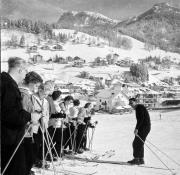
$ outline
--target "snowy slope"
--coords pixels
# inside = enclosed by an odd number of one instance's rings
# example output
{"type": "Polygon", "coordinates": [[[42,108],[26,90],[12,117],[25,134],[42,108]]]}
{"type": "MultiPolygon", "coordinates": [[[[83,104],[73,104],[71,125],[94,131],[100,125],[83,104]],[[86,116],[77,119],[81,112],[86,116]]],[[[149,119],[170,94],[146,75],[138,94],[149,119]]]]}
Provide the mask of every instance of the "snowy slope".
{"type": "MultiPolygon", "coordinates": [[[[117,115],[97,114],[91,118],[94,121],[98,120],[98,124],[95,131],[94,136],[92,148],[92,152],[86,152],[80,157],[94,157],[97,155],[101,155],[100,159],[104,160],[121,161],[126,161],[132,159],[132,143],[134,136],[133,131],[136,123],[135,116],[134,112],[131,114],[117,115]],[[103,154],[106,155],[106,152],[113,152],[113,154],[108,154],[111,156],[103,156],[103,154]]],[[[151,119],[152,125],[151,131],[147,139],[147,140],[151,142],[173,159],[177,162],[180,162],[180,144],[179,140],[180,134],[179,119],[180,111],[161,112],[162,119],[159,118],[160,112],[150,112],[151,119]]],[[[126,166],[107,164],[80,162],[76,160],[64,160],[54,164],[57,171],[69,170],[77,172],[82,175],[89,173],[96,172],[95,175],[161,175],[168,175],[172,174],[170,171],[166,170],[147,168],[143,168],[136,166],[126,166]]],[[[151,166],[155,167],[166,168],[149,149],[145,145],[145,161],[147,166],[151,166]]],[[[160,153],[155,149],[151,145],[150,147],[160,158],[169,168],[173,168],[177,175],[180,173],[180,167],[165,156],[160,153]]],[[[53,175],[53,171],[45,171],[45,175],[53,175]]],[[[89,135],[90,137],[93,129],[89,129],[89,135]]],[[[41,174],[37,171],[36,175],[41,174]]]]}
{"type": "Polygon", "coordinates": [[[31,33],[27,33],[22,31],[14,30],[10,30],[2,29],[1,32],[1,41],[2,45],[5,41],[11,40],[12,35],[13,36],[16,36],[19,43],[21,37],[24,35],[25,39],[25,45],[31,45],[36,44],[38,39],[38,35],[33,34],[31,33]]]}
{"type": "MultiPolygon", "coordinates": [[[[77,56],[81,57],[87,61],[88,62],[99,56],[101,57],[105,57],[108,53],[116,53],[120,55],[120,58],[124,58],[129,57],[133,59],[135,61],[146,57],[150,55],[153,56],[157,56],[164,57],[166,56],[177,60],[177,62],[180,62],[180,54],[170,52],[166,52],[162,50],[157,49],[150,52],[144,49],[144,43],[141,42],[135,39],[128,36],[123,36],[131,39],[133,46],[131,50],[120,49],[106,46],[107,47],[102,48],[96,47],[90,47],[86,45],[82,44],[80,44],[72,45],[71,43],[67,43],[64,47],[64,51],[48,51],[38,50],[38,53],[42,55],[44,58],[46,60],[55,55],[58,54],[62,56],[77,56]]],[[[2,55],[3,60],[7,60],[10,56],[15,56],[19,55],[26,59],[30,56],[22,49],[17,49],[15,50],[3,50],[2,55]]],[[[6,39],[11,37],[9,36],[8,38],[8,31],[4,30],[2,30],[1,34],[2,38],[2,41],[8,40],[6,39]]],[[[31,43],[33,43],[37,41],[37,37],[31,34],[27,34],[27,38],[31,39],[31,43]]],[[[69,33],[73,33],[73,30],[67,30],[63,29],[65,30],[53,30],[57,33],[60,32],[69,33]]],[[[83,35],[88,37],[88,35],[78,32],[79,37],[83,35]]],[[[18,36],[22,36],[24,33],[23,31],[20,35],[19,33],[18,36]]]]}
{"type": "MultiPolygon", "coordinates": [[[[119,59],[130,58],[136,62],[139,58],[144,58],[150,55],[155,56],[166,57],[164,56],[170,57],[173,61],[180,62],[180,54],[175,53],[167,52],[157,49],[150,52],[144,49],[144,43],[141,42],[133,38],[126,36],[122,36],[132,40],[133,46],[131,50],[119,49],[107,46],[103,48],[97,47],[90,47],[86,44],[73,44],[69,42],[63,46],[64,50],[62,51],[41,50],[39,45],[37,53],[32,53],[28,54],[25,49],[21,48],[15,49],[2,49],[1,54],[1,61],[7,61],[9,57],[14,56],[18,56],[23,58],[27,60],[34,55],[38,54],[42,55],[44,60],[47,60],[57,55],[64,57],[71,56],[73,57],[78,56],[86,60],[86,65],[82,68],[75,68],[70,66],[58,64],[54,64],[54,70],[46,70],[43,68],[52,67],[51,65],[45,65],[31,66],[29,70],[35,70],[39,71],[43,74],[46,79],[57,79],[57,78],[70,81],[76,81],[77,79],[76,75],[83,71],[87,71],[95,76],[107,76],[108,73],[112,74],[117,74],[122,73],[125,71],[129,71],[129,68],[120,67],[116,65],[93,68],[89,67],[89,62],[91,62],[97,57],[104,57],[110,53],[115,53],[119,54],[119,59]]],[[[167,71],[150,71],[151,76],[150,77],[150,81],[154,82],[162,79],[167,76],[176,77],[180,75],[180,70],[175,69],[171,69],[167,71]]],[[[27,35],[27,41],[29,38],[29,43],[34,43],[37,39],[35,35],[31,34],[27,34],[23,32],[20,33],[14,30],[19,37],[23,35],[21,34],[27,35]]],[[[8,31],[2,29],[1,35],[3,41],[9,39],[13,32],[9,32],[8,36],[8,31]]],[[[72,34],[75,32],[72,30],[62,29],[60,30],[54,30],[55,34],[61,33],[72,34]]],[[[88,38],[92,36],[79,32],[76,35],[79,37],[84,36],[88,38]]],[[[5,62],[1,67],[1,70],[7,70],[7,66],[5,62]]]]}

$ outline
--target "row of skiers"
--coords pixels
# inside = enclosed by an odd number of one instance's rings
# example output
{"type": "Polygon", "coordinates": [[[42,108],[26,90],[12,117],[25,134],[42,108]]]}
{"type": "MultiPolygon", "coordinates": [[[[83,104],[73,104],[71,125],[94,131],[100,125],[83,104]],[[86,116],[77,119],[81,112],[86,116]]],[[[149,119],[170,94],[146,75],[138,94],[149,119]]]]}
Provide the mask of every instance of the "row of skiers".
{"type": "Polygon", "coordinates": [[[25,148],[25,152],[27,159],[26,164],[29,174],[34,174],[34,172],[30,169],[34,166],[39,168],[43,167],[45,168],[49,168],[47,161],[56,161],[58,157],[62,157],[64,154],[80,154],[89,149],[86,147],[87,141],[87,131],[88,127],[94,128],[96,125],[91,123],[92,107],[91,103],[86,103],[84,107],[79,107],[81,102],[77,99],[75,99],[71,96],[66,96],[63,100],[61,97],[61,91],[55,88],[55,85],[53,81],[46,81],[43,85],[43,80],[40,75],[33,71],[26,74],[24,81],[19,88],[21,93],[22,98],[22,102],[23,108],[31,114],[31,120],[26,126],[24,142],[25,148]],[[49,136],[49,145],[48,142],[48,134],[49,136]]]}

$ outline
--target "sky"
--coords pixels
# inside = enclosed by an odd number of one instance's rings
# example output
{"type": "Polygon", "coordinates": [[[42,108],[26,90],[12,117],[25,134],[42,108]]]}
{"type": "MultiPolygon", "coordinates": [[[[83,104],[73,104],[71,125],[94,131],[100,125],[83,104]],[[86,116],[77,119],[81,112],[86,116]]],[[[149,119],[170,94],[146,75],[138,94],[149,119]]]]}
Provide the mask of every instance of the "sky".
{"type": "Polygon", "coordinates": [[[34,19],[39,19],[48,22],[54,22],[58,20],[63,10],[74,11],[91,11],[100,13],[113,19],[121,20],[130,17],[138,15],[142,13],[151,8],[154,4],[163,2],[167,2],[171,5],[180,8],[180,0],[0,0],[0,7],[1,7],[0,11],[1,15],[6,16],[17,18],[22,18],[22,17],[34,19]]]}

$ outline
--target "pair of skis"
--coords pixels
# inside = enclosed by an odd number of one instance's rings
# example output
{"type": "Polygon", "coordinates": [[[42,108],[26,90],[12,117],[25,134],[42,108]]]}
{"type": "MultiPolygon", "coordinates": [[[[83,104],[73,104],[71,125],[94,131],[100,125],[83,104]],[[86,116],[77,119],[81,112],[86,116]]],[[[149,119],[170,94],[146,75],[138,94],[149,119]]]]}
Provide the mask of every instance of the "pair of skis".
{"type": "MultiPolygon", "coordinates": [[[[106,164],[111,164],[122,165],[129,166],[133,166],[133,165],[126,162],[120,161],[115,161],[105,160],[93,159],[78,157],[79,156],[66,155],[65,158],[70,159],[76,159],[74,160],[89,162],[103,164],[101,163],[106,164]]],[[[156,167],[152,166],[142,165],[136,165],[136,166],[144,168],[156,169],[163,170],[169,170],[166,168],[156,167]]]]}

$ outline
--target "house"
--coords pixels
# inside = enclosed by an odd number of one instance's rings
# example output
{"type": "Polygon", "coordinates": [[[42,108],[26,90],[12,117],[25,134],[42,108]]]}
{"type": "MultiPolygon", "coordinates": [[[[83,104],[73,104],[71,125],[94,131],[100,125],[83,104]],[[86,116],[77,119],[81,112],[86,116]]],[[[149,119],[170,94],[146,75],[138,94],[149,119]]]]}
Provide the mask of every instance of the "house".
{"type": "Polygon", "coordinates": [[[56,55],[55,59],[54,57],[54,62],[56,63],[63,64],[67,64],[69,62],[65,59],[67,58],[60,57],[56,55]]]}
{"type": "Polygon", "coordinates": [[[158,107],[160,102],[161,97],[161,93],[158,92],[150,89],[146,87],[142,87],[139,85],[135,83],[126,83],[119,81],[117,85],[116,83],[114,86],[115,89],[119,89],[123,95],[127,97],[128,99],[132,97],[136,97],[139,103],[144,104],[144,105],[149,107],[152,108],[158,107]]]}
{"type": "Polygon", "coordinates": [[[77,56],[76,55],[73,59],[75,62],[77,60],[81,60],[81,58],[77,56]]]}
{"type": "Polygon", "coordinates": [[[95,58],[95,59],[93,63],[92,62],[93,66],[104,66],[108,65],[108,61],[104,58],[99,57],[95,58]]]}
{"type": "Polygon", "coordinates": [[[57,50],[62,51],[63,49],[63,47],[59,44],[55,44],[57,45],[53,46],[53,50],[56,50],[59,51],[57,50]]]}
{"type": "Polygon", "coordinates": [[[127,106],[129,102],[128,98],[120,91],[119,90],[119,89],[110,88],[108,89],[104,89],[99,92],[96,97],[97,99],[96,103],[96,107],[97,109],[95,110],[103,110],[111,112],[114,109],[120,106],[123,107],[123,106],[127,106]]]}
{"type": "Polygon", "coordinates": [[[119,55],[115,53],[113,54],[108,54],[106,57],[106,59],[109,65],[112,65],[116,63],[119,57],[119,55]]]}
{"type": "Polygon", "coordinates": [[[34,45],[34,46],[29,47],[27,51],[29,52],[33,52],[31,53],[36,52],[37,52],[38,47],[34,45]]]}
{"type": "Polygon", "coordinates": [[[76,67],[83,67],[83,66],[85,62],[85,60],[81,59],[77,60],[74,60],[73,65],[71,66],[76,67]]]}
{"type": "Polygon", "coordinates": [[[127,57],[127,58],[122,59],[117,61],[116,64],[117,65],[123,67],[130,67],[132,63],[133,65],[134,61],[130,58],[127,57]]]}
{"type": "Polygon", "coordinates": [[[31,59],[30,57],[31,60],[34,64],[39,63],[43,61],[43,56],[39,54],[36,55],[34,55],[31,59]]]}
{"type": "Polygon", "coordinates": [[[152,108],[154,108],[159,107],[160,103],[160,101],[161,93],[159,93],[155,91],[144,87],[145,88],[141,88],[140,87],[139,92],[138,91],[136,97],[138,101],[138,103],[143,104],[147,107],[152,108]]]}
{"type": "Polygon", "coordinates": [[[46,50],[50,50],[50,47],[46,45],[43,46],[39,49],[46,50]]]}
{"type": "Polygon", "coordinates": [[[67,58],[66,56],[66,60],[69,62],[72,62],[73,61],[73,57],[69,56],[67,58]]]}
{"type": "Polygon", "coordinates": [[[63,98],[63,100],[66,96],[71,95],[72,95],[69,90],[70,89],[60,89],[61,93],[61,98],[63,98]]]}

